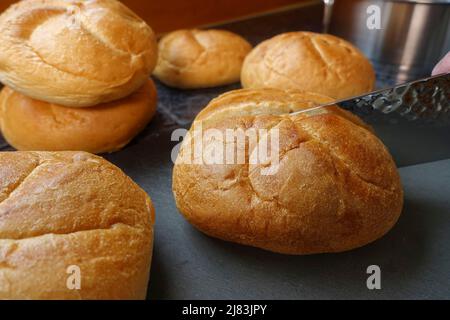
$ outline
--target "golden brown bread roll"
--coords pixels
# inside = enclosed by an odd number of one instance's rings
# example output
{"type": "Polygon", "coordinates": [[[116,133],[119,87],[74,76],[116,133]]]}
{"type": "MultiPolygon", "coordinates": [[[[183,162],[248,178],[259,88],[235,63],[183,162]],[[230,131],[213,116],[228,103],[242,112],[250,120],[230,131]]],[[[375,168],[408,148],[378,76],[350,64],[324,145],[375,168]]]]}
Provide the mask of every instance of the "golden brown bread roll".
{"type": "Polygon", "coordinates": [[[138,133],[142,131],[155,114],[156,110],[156,89],[152,80],[148,80],[144,86],[127,98],[89,108],[71,108],[39,101],[27,97],[5,86],[0,94],[0,128],[6,140],[18,150],[25,151],[85,151],[98,154],[117,151],[129,143],[138,133]]]}
{"type": "Polygon", "coordinates": [[[252,48],[250,44],[244,39],[238,35],[228,31],[220,30],[180,30],[170,33],[162,38],[158,45],[159,49],[158,62],[153,74],[165,84],[174,87],[188,89],[213,87],[239,82],[242,65],[245,58],[252,48]]]}
{"type": "Polygon", "coordinates": [[[261,43],[247,56],[242,69],[241,81],[244,88],[254,88],[271,87],[281,89],[303,90],[322,94],[337,99],[345,98],[372,91],[375,84],[375,74],[371,64],[360,51],[349,43],[335,36],[308,32],[291,32],[282,34],[261,43]]]}
{"type": "Polygon", "coordinates": [[[392,228],[401,213],[403,202],[403,193],[397,169],[387,149],[360,119],[335,107],[294,116],[282,113],[298,111],[317,104],[328,102],[332,99],[315,94],[273,89],[248,89],[230,92],[212,101],[196,119],[188,137],[183,143],[173,173],[173,189],[177,205],[182,214],[196,227],[207,234],[222,239],[285,254],[309,254],[345,251],[365,245],[379,238],[392,228]],[[250,162],[258,144],[251,145],[247,136],[244,161],[239,162],[237,140],[224,146],[224,138],[207,136],[208,129],[214,129],[226,137],[227,130],[267,129],[269,133],[279,131],[279,167],[268,174],[263,168],[271,168],[270,162],[250,162]],[[196,145],[203,146],[203,151],[224,150],[224,155],[232,155],[233,164],[227,163],[230,158],[222,155],[223,163],[206,162],[204,153],[198,153],[196,145]],[[201,124],[203,133],[195,132],[201,124]]]}
{"type": "Polygon", "coordinates": [[[147,290],[153,242],[154,209],[148,195],[119,169],[101,158],[82,152],[9,152],[0,154],[0,299],[145,299],[147,290]],[[81,289],[73,291],[77,282],[70,279],[70,275],[79,276],[81,289]],[[70,273],[73,266],[79,267],[79,273],[70,273]]]}
{"type": "Polygon", "coordinates": [[[72,0],[25,0],[13,5],[0,16],[0,81],[17,91],[39,100],[72,107],[87,107],[116,100],[127,96],[142,86],[154,68],[157,60],[157,48],[155,36],[149,26],[117,0],[94,0],[90,1],[72,0]]]}

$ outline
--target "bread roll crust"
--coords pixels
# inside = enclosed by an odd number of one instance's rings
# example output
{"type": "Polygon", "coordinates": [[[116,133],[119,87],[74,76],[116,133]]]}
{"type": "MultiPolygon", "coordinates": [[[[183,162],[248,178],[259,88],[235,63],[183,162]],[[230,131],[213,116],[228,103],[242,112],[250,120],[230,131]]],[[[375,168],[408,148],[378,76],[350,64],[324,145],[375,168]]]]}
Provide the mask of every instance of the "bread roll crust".
{"type": "Polygon", "coordinates": [[[153,242],[154,209],[148,195],[119,169],[101,158],[82,152],[7,152],[0,155],[0,299],[145,299],[147,289],[153,242]],[[67,282],[70,275],[67,271],[70,266],[79,266],[81,273],[81,290],[68,289],[67,282]]]}
{"type": "Polygon", "coordinates": [[[350,97],[372,91],[375,84],[375,73],[369,60],[355,47],[348,42],[332,35],[307,32],[291,32],[276,36],[259,44],[247,57],[243,66],[241,80],[244,88],[256,88],[271,87],[280,89],[303,90],[322,94],[337,99],[350,97]]]}
{"type": "Polygon", "coordinates": [[[0,81],[17,91],[35,99],[71,107],[87,107],[116,100],[127,96],[142,86],[153,70],[157,60],[157,46],[155,37],[150,27],[130,10],[117,0],[95,0],[89,1],[71,0],[67,1],[55,0],[25,0],[13,5],[0,16],[0,81]]]}
{"type": "Polygon", "coordinates": [[[25,151],[66,151],[79,150],[98,154],[120,150],[132,140],[137,134],[143,130],[156,113],[157,97],[156,89],[152,80],[148,80],[146,84],[130,96],[123,99],[89,108],[71,108],[39,101],[27,97],[7,87],[3,88],[0,94],[0,128],[7,142],[18,150],[25,151]]]}
{"type": "Polygon", "coordinates": [[[174,87],[186,89],[203,88],[219,86],[239,82],[242,65],[245,58],[252,48],[250,44],[244,39],[238,35],[228,31],[222,30],[202,30],[194,29],[192,30],[180,30],[172,32],[163,37],[158,44],[159,50],[158,62],[154,72],[154,75],[165,84],[174,87]]]}
{"type": "MultiPolygon", "coordinates": [[[[397,169],[387,149],[377,137],[356,117],[349,117],[336,107],[310,114],[306,113],[296,116],[282,115],[281,112],[298,111],[311,104],[321,103],[330,99],[313,94],[297,92],[286,92],[274,89],[233,91],[213,100],[197,118],[193,125],[202,124],[204,133],[211,127],[224,133],[227,129],[278,129],[280,138],[280,165],[275,175],[262,175],[260,164],[250,164],[249,157],[253,150],[247,151],[245,164],[214,165],[189,163],[181,161],[191,158],[194,149],[188,147],[195,137],[184,141],[173,174],[173,189],[177,205],[181,213],[197,228],[207,234],[222,239],[285,254],[309,254],[339,252],[363,246],[379,238],[392,228],[399,217],[403,206],[403,193],[397,169]]],[[[204,139],[203,150],[219,142],[204,139]]]]}

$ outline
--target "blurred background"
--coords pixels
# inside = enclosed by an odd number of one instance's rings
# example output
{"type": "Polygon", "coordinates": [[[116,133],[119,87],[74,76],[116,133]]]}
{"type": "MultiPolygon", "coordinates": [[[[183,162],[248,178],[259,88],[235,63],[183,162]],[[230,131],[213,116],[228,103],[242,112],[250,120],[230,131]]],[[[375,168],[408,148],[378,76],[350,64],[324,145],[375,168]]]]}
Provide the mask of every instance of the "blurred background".
{"type": "MultiPolygon", "coordinates": [[[[319,2],[321,1],[299,0],[148,0],[121,0],[129,7],[148,22],[157,33],[163,33],[177,29],[218,23],[263,13],[270,11],[297,5],[310,2],[319,2]]],[[[17,2],[17,0],[0,0],[0,12],[7,8],[11,4],[17,2]]]]}
{"type": "MultiPolygon", "coordinates": [[[[386,84],[399,83],[429,75],[433,67],[450,49],[450,0],[188,0],[152,0],[148,1],[136,0],[121,0],[150,24],[158,35],[181,28],[204,27],[219,25],[224,26],[229,22],[289,11],[293,13],[288,16],[290,25],[307,26],[303,29],[293,28],[282,31],[306,30],[320,32],[326,31],[348,40],[362,50],[375,66],[378,72],[379,80],[386,84]],[[315,26],[308,28],[310,18],[315,20],[315,26]],[[368,18],[374,27],[378,22],[378,28],[368,28],[368,18]],[[311,16],[308,12],[314,7],[320,9],[313,12],[311,16]],[[324,28],[316,28],[321,25],[324,20],[324,28]]],[[[18,0],[0,0],[0,12],[4,10],[18,0]]],[[[252,32],[258,34],[259,30],[246,30],[246,33],[252,32]]],[[[279,18],[276,24],[287,24],[279,18]]],[[[264,23],[260,23],[258,29],[266,27],[264,23]]],[[[272,24],[274,30],[279,28],[272,24]]],[[[265,31],[266,38],[270,35],[265,31]]],[[[270,24],[270,18],[265,21],[270,24]]]]}

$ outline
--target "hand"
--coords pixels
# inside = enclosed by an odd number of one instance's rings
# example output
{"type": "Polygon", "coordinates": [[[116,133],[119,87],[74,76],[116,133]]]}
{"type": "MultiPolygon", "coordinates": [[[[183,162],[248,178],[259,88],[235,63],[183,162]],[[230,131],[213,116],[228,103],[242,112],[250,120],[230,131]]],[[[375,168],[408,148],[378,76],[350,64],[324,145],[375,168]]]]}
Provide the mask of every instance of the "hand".
{"type": "Polygon", "coordinates": [[[448,52],[444,58],[436,65],[432,73],[432,75],[436,75],[450,72],[450,52],[448,52]]]}

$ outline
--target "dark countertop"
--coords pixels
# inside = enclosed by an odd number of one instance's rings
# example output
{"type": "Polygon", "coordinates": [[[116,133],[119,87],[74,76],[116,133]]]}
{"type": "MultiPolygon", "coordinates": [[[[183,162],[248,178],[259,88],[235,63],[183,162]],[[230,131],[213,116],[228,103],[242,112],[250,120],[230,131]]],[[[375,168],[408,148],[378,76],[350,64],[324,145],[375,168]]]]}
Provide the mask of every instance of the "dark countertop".
{"type": "MultiPolygon", "coordinates": [[[[368,119],[392,153],[399,167],[405,189],[405,210],[397,226],[384,238],[363,248],[340,254],[291,257],[271,253],[210,238],[197,231],[184,220],[176,209],[171,189],[171,177],[173,165],[171,158],[171,150],[177,143],[170,140],[174,129],[181,127],[188,128],[195,115],[214,97],[229,90],[239,88],[239,85],[203,90],[182,91],[168,88],[158,83],[159,101],[157,116],[141,135],[123,150],[105,157],[120,167],[151,195],[155,205],[157,215],[154,257],[151,275],[149,297],[165,299],[250,299],[381,298],[385,299],[406,298],[450,298],[450,126],[442,127],[402,122],[388,118],[382,119],[368,119]],[[369,291],[366,287],[367,267],[374,264],[379,265],[382,271],[382,291],[369,291]]],[[[222,28],[239,33],[255,44],[281,32],[300,30],[320,31],[322,10],[320,6],[313,6],[225,25],[222,28]]],[[[378,83],[379,88],[389,84],[389,79],[383,78],[378,83]]]]}
{"type": "Polygon", "coordinates": [[[435,299],[450,298],[450,201],[448,196],[450,181],[450,160],[402,168],[400,170],[405,189],[405,206],[403,214],[394,229],[383,238],[365,247],[344,253],[307,256],[284,256],[207,237],[196,230],[178,214],[171,196],[171,182],[163,177],[172,173],[169,167],[159,168],[160,173],[156,175],[142,175],[138,165],[132,176],[153,196],[157,210],[155,253],[149,292],[150,298],[161,299],[423,299],[435,299]],[[382,278],[380,291],[371,291],[366,288],[367,267],[371,265],[378,265],[381,269],[382,278]]]}

